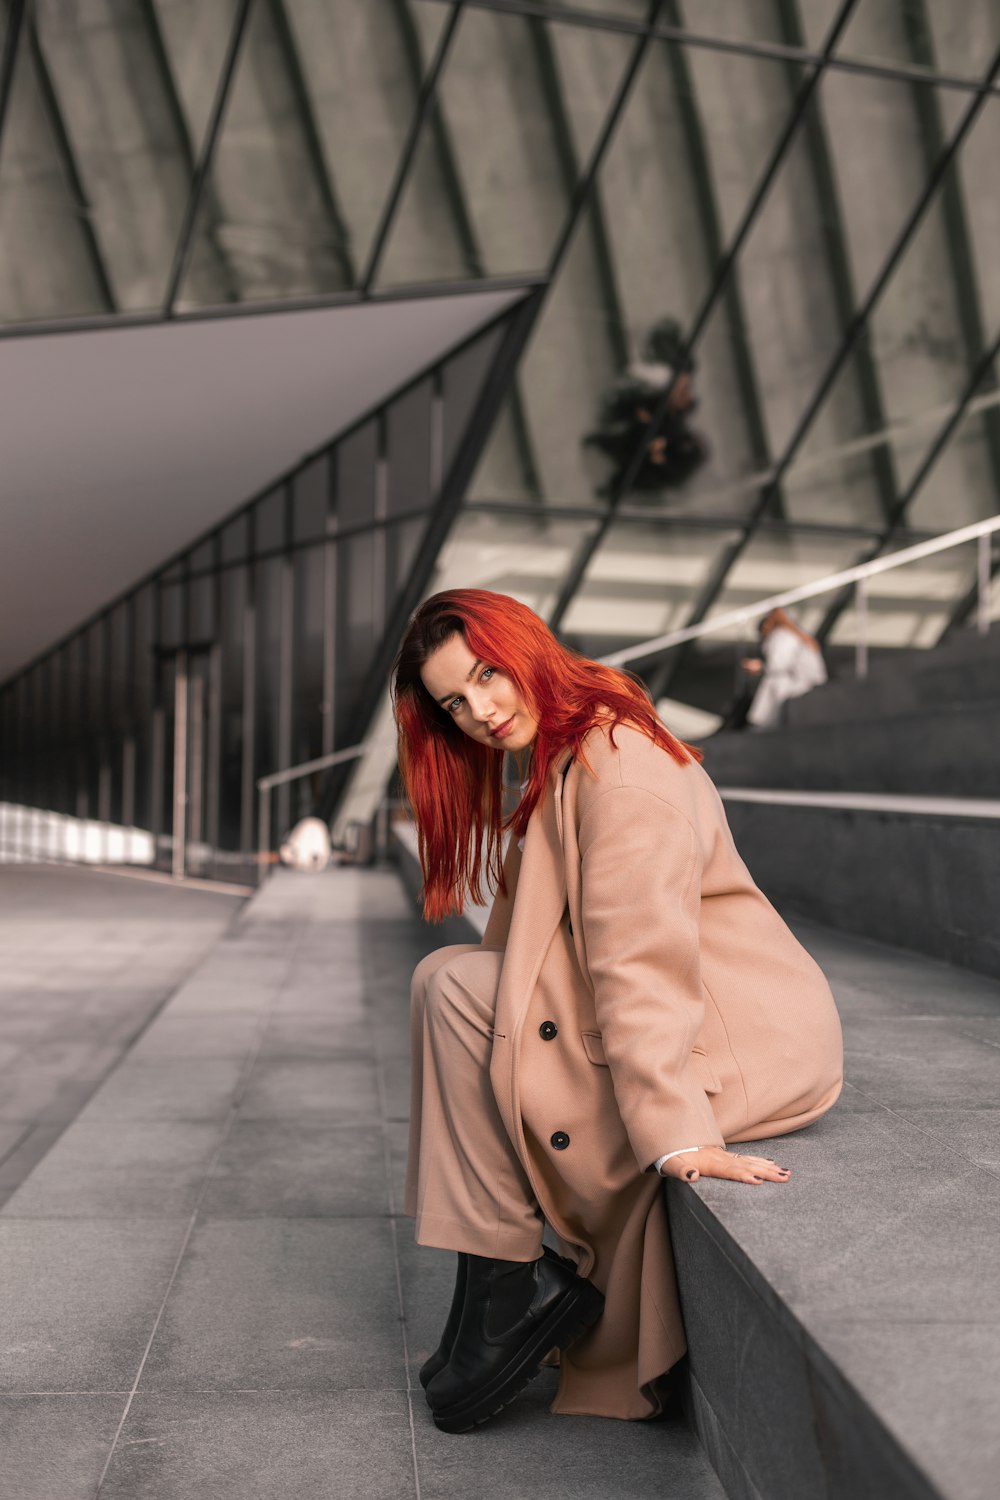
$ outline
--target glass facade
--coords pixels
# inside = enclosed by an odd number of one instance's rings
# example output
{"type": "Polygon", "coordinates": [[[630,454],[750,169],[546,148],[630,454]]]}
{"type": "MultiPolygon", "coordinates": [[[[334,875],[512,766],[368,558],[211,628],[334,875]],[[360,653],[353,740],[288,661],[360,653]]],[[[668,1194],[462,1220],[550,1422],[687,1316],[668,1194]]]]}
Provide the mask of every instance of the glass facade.
{"type": "MultiPolygon", "coordinates": [[[[491,430],[442,534],[437,576],[519,593],[575,645],[591,653],[621,649],[1000,510],[999,262],[1000,12],[987,0],[565,0],[154,0],[105,24],[92,9],[42,0],[20,25],[0,144],[0,334],[133,315],[181,318],[293,299],[324,303],[517,284],[535,289],[518,356],[491,367],[491,430]]],[[[177,708],[205,724],[201,821],[205,845],[251,850],[255,775],[334,750],[365,727],[368,662],[386,654],[390,604],[424,566],[424,520],[481,412],[482,361],[475,345],[370,418],[218,531],[3,692],[5,735],[26,775],[60,780],[59,807],[119,810],[161,833],[168,827],[177,708]]],[[[977,562],[970,547],[870,588],[865,623],[874,648],[928,647],[971,617],[977,562]]],[[[709,664],[736,639],[643,663],[651,684],[700,702],[709,664]]],[[[802,609],[833,656],[853,650],[859,620],[850,593],[802,609]]],[[[276,822],[286,824],[311,793],[276,793],[276,822]]]]}
{"type": "MultiPolygon", "coordinates": [[[[373,684],[386,670],[380,657],[389,625],[460,455],[455,441],[446,461],[446,392],[461,380],[463,435],[482,422],[487,378],[508,329],[501,318],[389,401],[69,637],[0,690],[0,857],[13,857],[12,828],[25,837],[17,807],[102,825],[148,830],[153,863],[165,870],[215,878],[253,878],[258,871],[257,779],[355,744],[364,734],[373,684]]],[[[329,802],[329,781],[320,774],[278,787],[271,810],[272,831],[329,802]]]]}

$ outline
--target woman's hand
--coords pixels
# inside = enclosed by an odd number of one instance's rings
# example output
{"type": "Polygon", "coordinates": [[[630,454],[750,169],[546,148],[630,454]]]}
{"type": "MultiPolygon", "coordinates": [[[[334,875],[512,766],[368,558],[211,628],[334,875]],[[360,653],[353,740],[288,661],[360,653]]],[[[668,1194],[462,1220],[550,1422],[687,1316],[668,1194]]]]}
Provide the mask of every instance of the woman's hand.
{"type": "Polygon", "coordinates": [[[671,1157],[661,1168],[661,1175],[668,1175],[694,1182],[700,1177],[722,1178],[757,1185],[765,1181],[783,1182],[789,1180],[790,1170],[776,1166],[773,1159],[757,1156],[741,1155],[716,1145],[671,1157]]]}

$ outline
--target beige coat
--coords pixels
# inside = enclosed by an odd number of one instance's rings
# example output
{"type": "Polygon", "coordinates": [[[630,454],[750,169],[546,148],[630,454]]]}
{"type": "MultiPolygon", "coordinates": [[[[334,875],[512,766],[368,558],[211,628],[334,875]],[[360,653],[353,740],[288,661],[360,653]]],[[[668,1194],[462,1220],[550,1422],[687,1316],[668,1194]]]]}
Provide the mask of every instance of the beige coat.
{"type": "MultiPolygon", "coordinates": [[[[641,1418],[660,1409],[654,1383],[685,1351],[662,1185],[652,1166],[658,1156],[682,1147],[759,1139],[802,1128],[832,1107],[842,1087],[842,1040],[837,1010],[825,978],[754,883],[735,849],[718,793],[699,764],[680,765],[638,730],[619,726],[614,749],[605,728],[592,729],[584,744],[594,775],[564,755],[529,823],[521,856],[513,839],[507,861],[508,897],[495,900],[483,945],[503,948],[490,1078],[503,1120],[549,1225],[608,1299],[602,1320],[564,1356],[555,1411],[641,1418]],[[557,1035],[546,1042],[538,1030],[544,1020],[556,1022],[557,1035]],[[570,1136],[562,1150],[551,1143],[558,1131],[570,1136]]],[[[784,1187],[754,1189],[733,1182],[732,1191],[792,1191],[784,1187]]]]}

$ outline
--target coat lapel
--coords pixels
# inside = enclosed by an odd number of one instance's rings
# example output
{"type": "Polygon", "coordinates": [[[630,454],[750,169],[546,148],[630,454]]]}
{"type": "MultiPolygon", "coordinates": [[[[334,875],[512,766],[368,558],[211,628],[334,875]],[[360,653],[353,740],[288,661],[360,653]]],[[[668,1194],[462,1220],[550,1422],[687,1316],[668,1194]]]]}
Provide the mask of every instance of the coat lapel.
{"type": "Polygon", "coordinates": [[[568,759],[566,755],[551,769],[548,787],[528,822],[497,1000],[496,1031],[513,1043],[518,1035],[543,960],[566,905],[566,876],[562,837],[562,772],[568,759]]]}

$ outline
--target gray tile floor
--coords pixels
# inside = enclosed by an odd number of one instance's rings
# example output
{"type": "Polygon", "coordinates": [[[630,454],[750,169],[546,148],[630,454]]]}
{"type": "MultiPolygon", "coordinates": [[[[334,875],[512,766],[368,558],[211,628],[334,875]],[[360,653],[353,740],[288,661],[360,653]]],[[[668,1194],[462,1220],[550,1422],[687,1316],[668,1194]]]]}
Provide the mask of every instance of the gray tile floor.
{"type": "MultiPolygon", "coordinates": [[[[286,1500],[407,1500],[536,1500],[663,1500],[721,1500],[722,1489],[679,1415],[649,1425],[551,1416],[555,1376],[547,1371],[500,1420],[468,1439],[440,1435],[431,1422],[415,1372],[437,1340],[452,1289],[453,1257],[413,1246],[411,1222],[400,1216],[408,1102],[408,981],[416,960],[446,938],[416,921],[392,872],[333,870],[318,878],[279,872],[219,939],[99,1084],[75,1097],[76,1112],[0,1213],[0,1500],[286,1500]]],[[[35,882],[34,943],[17,952],[16,1025],[46,1011],[51,1043],[79,1036],[68,999],[48,1014],[55,973],[48,957],[69,929],[118,942],[118,898],[102,902],[53,870],[54,892],[35,882]]],[[[101,964],[88,963],[88,995],[111,987],[101,964]]],[[[170,946],[165,933],[159,948],[148,942],[152,968],[159,976],[170,946]]],[[[140,984],[142,964],[131,954],[132,989],[140,984]]]]}
{"type": "Polygon", "coordinates": [[[142,1032],[154,1014],[230,924],[243,901],[230,895],[179,888],[76,867],[2,866],[0,872],[0,1205],[4,1202],[45,1155],[142,1032]]]}
{"type": "MultiPolygon", "coordinates": [[[[125,881],[39,871],[14,916],[4,907],[7,964],[0,978],[0,1076],[15,1103],[0,1109],[0,1152],[34,1131],[35,1155],[0,1214],[0,1500],[264,1500],[390,1499],[720,1500],[722,1490],[680,1417],[643,1425],[551,1416],[554,1375],[547,1371],[502,1418],[468,1438],[445,1437],[432,1426],[415,1373],[437,1339],[450,1294],[452,1257],[414,1246],[410,1221],[400,1216],[408,1097],[407,985],[414,963],[447,937],[416,922],[391,871],[331,870],[319,878],[279,872],[234,922],[204,896],[185,957],[169,889],[150,888],[127,921],[125,881]]],[[[982,1468],[1000,1427],[1000,1303],[994,1278],[1000,1192],[1000,984],[804,923],[799,933],[830,975],[845,1024],[848,1084],[837,1108],[808,1131],[780,1139],[782,1156],[797,1169],[793,1183],[771,1194],[705,1182],[698,1189],[836,1361],[950,1494],[976,1495],[970,1453],[982,1468]]]]}

